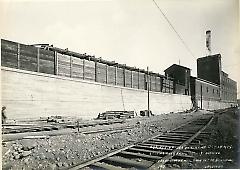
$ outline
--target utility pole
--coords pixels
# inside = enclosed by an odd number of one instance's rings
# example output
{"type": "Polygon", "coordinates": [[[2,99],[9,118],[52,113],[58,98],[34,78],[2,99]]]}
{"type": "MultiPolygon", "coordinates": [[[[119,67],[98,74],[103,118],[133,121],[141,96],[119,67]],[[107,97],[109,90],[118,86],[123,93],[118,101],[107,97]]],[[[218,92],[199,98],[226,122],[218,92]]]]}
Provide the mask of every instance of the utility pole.
{"type": "Polygon", "coordinates": [[[202,100],[202,86],[201,84],[200,93],[201,97],[200,95],[201,99],[200,97],[201,103],[201,111],[202,109],[202,103],[203,105],[202,100]]]}
{"type": "Polygon", "coordinates": [[[149,69],[147,66],[147,85],[148,99],[148,118],[150,115],[150,107],[149,104],[150,106],[149,93],[149,69]]]}

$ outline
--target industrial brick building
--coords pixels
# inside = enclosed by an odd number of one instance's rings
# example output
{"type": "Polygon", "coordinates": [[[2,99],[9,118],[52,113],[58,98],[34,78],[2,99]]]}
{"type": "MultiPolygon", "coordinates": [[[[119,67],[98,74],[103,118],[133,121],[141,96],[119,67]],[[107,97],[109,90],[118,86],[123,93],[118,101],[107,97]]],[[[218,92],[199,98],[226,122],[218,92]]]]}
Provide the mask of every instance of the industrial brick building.
{"type": "Polygon", "coordinates": [[[175,94],[179,94],[190,95],[190,80],[191,70],[188,68],[180,65],[174,64],[168,68],[164,71],[166,76],[173,78],[174,82],[173,80],[174,88],[174,92],[175,94]]]}
{"type": "Polygon", "coordinates": [[[191,82],[192,98],[196,101],[197,107],[210,110],[217,108],[236,106],[237,102],[237,85],[236,81],[233,80],[228,77],[228,74],[223,71],[222,72],[221,55],[219,54],[214,54],[216,55],[211,55],[197,59],[197,78],[193,77],[191,77],[191,82]]]}

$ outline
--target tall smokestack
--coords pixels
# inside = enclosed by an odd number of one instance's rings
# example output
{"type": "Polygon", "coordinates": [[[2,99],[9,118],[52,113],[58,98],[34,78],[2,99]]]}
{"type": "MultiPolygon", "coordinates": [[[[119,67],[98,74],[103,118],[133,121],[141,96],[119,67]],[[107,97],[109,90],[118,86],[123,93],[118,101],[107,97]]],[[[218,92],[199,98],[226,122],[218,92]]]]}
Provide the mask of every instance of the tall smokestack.
{"type": "Polygon", "coordinates": [[[206,32],[206,46],[208,55],[211,55],[211,31],[209,30],[207,31],[206,32]]]}

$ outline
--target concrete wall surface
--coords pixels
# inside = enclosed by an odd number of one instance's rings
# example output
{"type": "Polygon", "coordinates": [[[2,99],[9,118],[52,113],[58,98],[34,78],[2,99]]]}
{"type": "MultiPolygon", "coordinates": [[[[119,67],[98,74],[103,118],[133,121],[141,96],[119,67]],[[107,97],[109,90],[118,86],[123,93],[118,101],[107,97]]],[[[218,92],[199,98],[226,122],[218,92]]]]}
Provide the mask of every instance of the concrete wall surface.
{"type": "MultiPolygon", "coordinates": [[[[111,110],[129,110],[136,111],[139,115],[139,110],[147,110],[147,91],[123,87],[104,84],[71,78],[64,77],[15,69],[5,67],[1,67],[2,99],[2,105],[7,106],[7,115],[9,119],[39,118],[40,117],[60,115],[61,116],[73,116],[80,117],[84,119],[94,118],[97,117],[98,113],[111,110]]],[[[190,96],[157,92],[150,92],[150,109],[154,114],[158,114],[181,111],[192,108],[190,96]]]]}
{"type": "MultiPolygon", "coordinates": [[[[222,102],[211,100],[203,100],[202,103],[202,109],[207,110],[215,110],[228,108],[233,106],[237,106],[237,103],[231,102],[222,102]]],[[[201,107],[201,102],[202,101],[198,100],[197,99],[198,107],[201,107]]]]}

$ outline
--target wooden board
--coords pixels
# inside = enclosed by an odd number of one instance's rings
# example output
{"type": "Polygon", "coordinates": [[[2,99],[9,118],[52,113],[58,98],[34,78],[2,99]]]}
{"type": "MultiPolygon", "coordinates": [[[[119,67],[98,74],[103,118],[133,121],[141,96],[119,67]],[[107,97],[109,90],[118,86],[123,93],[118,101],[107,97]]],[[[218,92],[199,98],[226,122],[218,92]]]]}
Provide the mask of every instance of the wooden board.
{"type": "Polygon", "coordinates": [[[37,72],[37,49],[36,47],[20,44],[20,58],[19,56],[20,69],[25,70],[37,72]]]}
{"type": "Polygon", "coordinates": [[[54,52],[42,49],[39,49],[39,72],[44,73],[50,74],[54,74],[55,73],[54,68],[54,52]]]}
{"type": "Polygon", "coordinates": [[[117,68],[117,85],[122,86],[124,86],[124,70],[121,68],[117,68]]]}
{"type": "Polygon", "coordinates": [[[128,87],[132,87],[132,74],[130,70],[125,69],[125,86],[128,87]]]}
{"type": "Polygon", "coordinates": [[[138,88],[138,80],[139,76],[138,78],[138,72],[136,71],[132,71],[133,79],[132,77],[133,82],[131,83],[133,83],[132,87],[134,88],[138,88]]]}
{"type": "Polygon", "coordinates": [[[107,83],[110,84],[115,85],[116,78],[115,80],[116,74],[116,67],[112,66],[108,66],[107,70],[108,68],[108,79],[107,83]]]}
{"type": "Polygon", "coordinates": [[[106,71],[107,67],[106,69],[106,64],[98,63],[97,64],[97,82],[104,83],[106,83],[106,71]]]}
{"type": "Polygon", "coordinates": [[[161,91],[161,78],[157,76],[156,79],[156,91],[159,92],[161,91]]]}
{"type": "Polygon", "coordinates": [[[72,57],[72,77],[75,78],[83,79],[83,59],[78,58],[74,57],[72,57]]]}
{"type": "Polygon", "coordinates": [[[18,68],[17,55],[17,54],[7,52],[3,50],[1,52],[1,65],[7,67],[14,68],[18,68]]]}
{"type": "Polygon", "coordinates": [[[145,89],[145,74],[143,73],[139,73],[139,89],[145,89]]]}
{"type": "Polygon", "coordinates": [[[64,55],[59,53],[57,54],[58,60],[58,75],[68,77],[70,77],[71,73],[70,64],[70,56],[66,55],[64,55]]]}
{"type": "Polygon", "coordinates": [[[6,67],[17,68],[18,68],[17,53],[17,45],[18,47],[17,43],[1,39],[1,65],[6,67]]]}
{"type": "Polygon", "coordinates": [[[85,62],[84,71],[84,79],[92,81],[95,81],[95,62],[87,60],[83,61],[85,62]]]}
{"type": "Polygon", "coordinates": [[[150,75],[150,84],[151,82],[150,87],[151,92],[152,91],[156,91],[156,76],[152,75],[150,75]]]}

